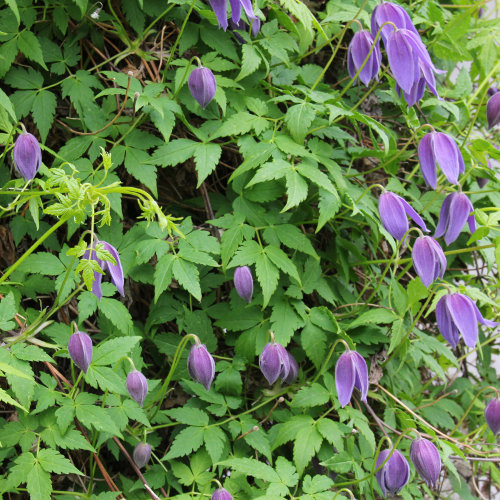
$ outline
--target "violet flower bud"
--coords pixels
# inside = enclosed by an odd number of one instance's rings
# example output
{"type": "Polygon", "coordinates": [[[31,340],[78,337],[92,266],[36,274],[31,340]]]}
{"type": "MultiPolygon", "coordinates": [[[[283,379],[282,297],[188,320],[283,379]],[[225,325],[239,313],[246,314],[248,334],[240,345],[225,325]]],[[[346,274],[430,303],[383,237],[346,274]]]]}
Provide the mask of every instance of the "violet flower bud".
{"type": "MultiPolygon", "coordinates": [[[[395,450],[386,463],[376,474],[376,478],[385,498],[388,493],[395,494],[399,492],[407,483],[409,479],[410,471],[409,464],[403,455],[397,450],[395,450]]],[[[377,468],[385,461],[391,450],[387,449],[381,452],[377,458],[376,467],[377,468]]]]}
{"type": "Polygon", "coordinates": [[[292,384],[296,379],[298,375],[299,369],[297,362],[293,356],[287,351],[290,366],[288,374],[284,379],[284,383],[288,384],[292,384]]]}
{"type": "Polygon", "coordinates": [[[202,66],[193,70],[189,76],[188,81],[188,86],[191,93],[194,98],[204,110],[210,102],[211,102],[215,95],[217,86],[215,78],[211,70],[208,68],[202,66]]]}
{"type": "Polygon", "coordinates": [[[194,344],[191,348],[188,358],[187,365],[189,374],[195,381],[200,382],[208,392],[215,376],[215,363],[213,358],[204,344],[194,344]]]}
{"type": "Polygon", "coordinates": [[[68,344],[68,351],[73,362],[86,374],[92,359],[92,353],[93,349],[92,345],[92,341],[88,334],[80,331],[76,331],[70,338],[68,344]]]}
{"type": "Polygon", "coordinates": [[[231,494],[224,488],[219,488],[211,495],[211,500],[233,500],[233,498],[231,494]]]}
{"type": "Polygon", "coordinates": [[[500,399],[496,398],[491,400],[488,404],[485,409],[484,415],[487,423],[491,430],[495,435],[500,432],[500,399]]]}
{"type": "Polygon", "coordinates": [[[415,467],[419,474],[429,487],[434,487],[439,478],[441,470],[441,461],[439,453],[435,445],[429,440],[423,438],[419,438],[412,441],[410,448],[410,457],[415,467]]]}
{"type": "Polygon", "coordinates": [[[280,377],[283,381],[287,379],[290,371],[290,356],[284,347],[280,343],[272,342],[266,345],[260,355],[259,360],[259,366],[264,376],[270,385],[272,385],[280,377]]]}
{"type": "Polygon", "coordinates": [[[350,401],[355,386],[361,393],[361,401],[367,402],[368,382],[368,371],[366,361],[357,351],[347,350],[338,359],[335,370],[335,381],[339,403],[343,409],[350,401]]]}
{"type": "MultiPolygon", "coordinates": [[[[243,7],[248,19],[255,19],[256,17],[253,10],[251,0],[230,0],[231,10],[231,18],[234,23],[239,23],[241,16],[241,7],[243,7]]],[[[227,0],[209,0],[211,6],[215,14],[218,21],[219,27],[225,31],[228,25],[227,12],[227,0]]]]}
{"type": "Polygon", "coordinates": [[[347,61],[349,73],[352,79],[361,67],[368,55],[372,46],[374,47],[363,68],[358,77],[367,87],[372,79],[378,79],[378,75],[381,62],[381,54],[378,42],[374,45],[374,40],[368,30],[360,30],[355,34],[350,43],[348,49],[348,57],[347,61]]]}
{"type": "Polygon", "coordinates": [[[136,465],[139,469],[143,468],[150,460],[152,450],[150,444],[142,442],[137,444],[133,452],[133,459],[136,465]]]}
{"type": "Polygon", "coordinates": [[[413,208],[401,197],[396,194],[389,191],[384,191],[379,198],[379,212],[382,223],[385,229],[397,240],[401,240],[409,228],[407,216],[410,216],[417,225],[423,230],[429,232],[423,220],[413,208]]]}
{"type": "Polygon", "coordinates": [[[475,347],[478,337],[478,322],[484,325],[491,327],[496,326],[496,322],[485,319],[480,312],[473,300],[467,296],[459,293],[455,293],[442,296],[436,306],[436,317],[439,330],[441,334],[454,348],[458,345],[459,337],[460,332],[466,345],[470,347],[475,347]]]}
{"type": "Polygon", "coordinates": [[[491,129],[500,122],[500,92],[498,92],[488,99],[487,106],[487,110],[486,112],[488,124],[488,128],[491,129]]]}
{"type": "Polygon", "coordinates": [[[465,169],[463,157],[457,145],[450,135],[439,132],[430,132],[421,139],[418,148],[418,152],[421,170],[426,184],[435,189],[437,185],[437,164],[439,166],[449,182],[457,185],[459,173],[464,173],[465,169]]]}
{"type": "Polygon", "coordinates": [[[421,236],[416,239],[412,253],[413,265],[424,286],[428,287],[438,276],[442,278],[446,270],[447,263],[445,255],[438,242],[433,238],[429,236],[421,236]]]}
{"type": "Polygon", "coordinates": [[[451,193],[444,200],[441,208],[439,220],[434,237],[439,237],[445,235],[445,241],[448,246],[457,239],[467,221],[472,235],[476,229],[475,220],[473,213],[474,208],[468,197],[463,193],[451,193]]]}
{"type": "MultiPolygon", "coordinates": [[[[372,36],[375,37],[380,28],[387,22],[391,22],[398,28],[403,28],[412,31],[415,35],[419,36],[418,32],[412,22],[408,14],[404,8],[396,4],[389,2],[384,2],[376,6],[372,13],[371,20],[371,28],[372,36]]],[[[391,25],[387,25],[382,28],[381,35],[385,46],[387,46],[388,36],[394,29],[391,25]]]]}
{"type": "Polygon", "coordinates": [[[237,267],[234,273],[234,284],[237,292],[240,297],[250,303],[252,299],[253,291],[253,279],[251,271],[248,266],[240,266],[242,267],[237,267]]]}
{"type": "Polygon", "coordinates": [[[134,369],[128,374],[126,382],[126,386],[130,396],[138,403],[141,408],[146,397],[148,390],[148,383],[146,377],[140,372],[134,369]]]}
{"type": "Polygon", "coordinates": [[[15,167],[23,178],[28,181],[34,179],[41,165],[42,158],[40,145],[34,135],[27,133],[21,133],[18,137],[14,145],[13,152],[13,156],[15,167]]]}

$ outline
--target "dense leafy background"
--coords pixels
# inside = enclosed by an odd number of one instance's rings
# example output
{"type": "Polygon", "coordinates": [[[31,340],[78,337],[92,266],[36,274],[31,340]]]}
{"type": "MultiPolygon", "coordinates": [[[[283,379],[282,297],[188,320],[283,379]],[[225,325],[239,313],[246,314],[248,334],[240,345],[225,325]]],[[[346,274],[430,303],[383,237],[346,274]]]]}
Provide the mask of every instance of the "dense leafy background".
{"type": "MultiPolygon", "coordinates": [[[[212,9],[201,1],[122,0],[106,2],[96,19],[90,16],[98,6],[84,0],[8,0],[0,9],[0,139],[5,147],[0,166],[0,266],[16,268],[1,282],[0,417],[0,489],[6,497],[115,499],[117,489],[128,499],[151,498],[126,456],[146,434],[154,454],[143,478],[157,495],[181,498],[210,496],[218,478],[237,500],[296,498],[303,500],[350,498],[381,498],[372,472],[383,428],[395,442],[405,429],[416,428],[434,439],[446,470],[436,491],[430,491],[412,468],[411,481],[400,494],[403,498],[493,498],[500,480],[496,442],[483,419],[484,406],[498,385],[498,332],[482,330],[477,349],[450,349],[438,332],[433,310],[445,287],[434,285],[427,291],[413,271],[408,247],[396,255],[396,242],[381,226],[377,209],[378,183],[407,198],[434,230],[444,196],[455,189],[441,178],[437,191],[425,188],[415,151],[427,123],[457,138],[467,167],[459,182],[474,204],[479,229],[471,237],[466,230],[448,249],[447,283],[473,298],[487,317],[495,319],[498,308],[499,215],[500,197],[494,171],[498,131],[486,130],[486,92],[499,76],[499,20],[479,16],[480,2],[422,0],[405,4],[437,66],[448,72],[439,77],[441,101],[429,94],[410,110],[394,91],[394,81],[384,63],[379,81],[366,88],[350,81],[346,67],[347,47],[358,19],[367,29],[376,1],[257,1],[253,6],[263,22],[258,37],[219,30],[212,9]],[[100,303],[75,272],[90,229],[119,250],[127,281],[123,300],[107,282],[100,303]],[[333,368],[343,349],[339,337],[358,350],[370,363],[369,407],[354,399],[351,407],[339,408],[333,368]],[[155,404],[182,338],[189,332],[197,335],[216,359],[216,379],[210,391],[190,380],[186,367],[188,345],[172,375],[161,409],[155,404]],[[298,359],[301,374],[292,386],[267,388],[257,360],[270,332],[298,359]],[[9,190],[23,186],[12,165],[12,147],[21,121],[42,143],[44,165],[33,184],[17,199],[9,190]],[[218,80],[215,100],[203,111],[190,95],[186,82],[196,55],[218,80]],[[73,321],[94,339],[94,359],[85,378],[71,363],[66,349],[73,321]],[[142,410],[128,395],[124,382],[130,368],[127,355],[149,379],[149,395],[142,410]],[[257,290],[250,306],[238,297],[231,282],[235,266],[251,265],[257,290]],[[152,200],[174,217],[159,222],[152,200]],[[153,195],[137,204],[137,187],[153,195]],[[491,180],[479,190],[477,177],[491,180]]],[[[403,436],[397,446],[408,458],[410,440],[403,436]]]]}

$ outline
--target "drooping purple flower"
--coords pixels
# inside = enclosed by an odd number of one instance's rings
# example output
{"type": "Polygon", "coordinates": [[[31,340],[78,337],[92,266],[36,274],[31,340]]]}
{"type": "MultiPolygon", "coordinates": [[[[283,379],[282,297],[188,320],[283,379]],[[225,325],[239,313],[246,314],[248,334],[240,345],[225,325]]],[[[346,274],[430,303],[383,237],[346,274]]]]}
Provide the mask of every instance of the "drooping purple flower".
{"type": "Polygon", "coordinates": [[[500,432],[500,399],[496,398],[490,401],[486,407],[484,413],[485,419],[488,425],[492,431],[495,435],[500,432]]]}
{"type": "Polygon", "coordinates": [[[217,488],[219,489],[215,490],[211,497],[211,500],[233,500],[233,498],[231,494],[224,488],[217,488]]]}
{"type": "Polygon", "coordinates": [[[149,461],[151,456],[152,451],[151,446],[147,443],[142,442],[137,444],[133,452],[133,458],[134,462],[139,469],[144,467],[149,461]]]}
{"type": "Polygon", "coordinates": [[[92,340],[87,333],[80,331],[76,331],[70,338],[68,344],[68,351],[73,362],[85,373],[86,373],[91,362],[93,349],[92,344],[92,340]]]}
{"type": "Polygon", "coordinates": [[[413,265],[424,286],[428,287],[438,276],[442,278],[445,272],[447,263],[446,258],[438,242],[433,238],[429,236],[421,236],[416,239],[412,253],[413,265]]]}
{"type": "MultiPolygon", "coordinates": [[[[104,273],[109,272],[111,279],[111,281],[115,286],[120,294],[124,297],[124,275],[119,254],[115,247],[104,241],[100,241],[96,239],[94,245],[90,258],[98,263],[104,273]],[[103,245],[103,249],[111,254],[116,263],[116,264],[110,261],[103,261],[98,257],[95,249],[99,244],[103,245]]],[[[94,271],[94,280],[92,286],[92,292],[100,301],[102,298],[102,280],[103,274],[94,271]]],[[[83,259],[88,259],[91,252],[89,247],[83,256],[83,259]]]]}
{"type": "MultiPolygon", "coordinates": [[[[241,16],[241,8],[242,6],[249,20],[256,19],[252,5],[251,0],[229,0],[231,8],[231,17],[234,23],[239,23],[241,16]]],[[[228,25],[227,14],[227,0],[209,0],[212,8],[218,21],[219,27],[225,31],[228,25]]]]}
{"type": "Polygon", "coordinates": [[[423,220],[413,208],[400,196],[389,191],[384,191],[380,196],[378,205],[380,217],[384,227],[396,240],[401,240],[409,228],[408,219],[409,215],[417,225],[423,230],[429,232],[423,220]]]}
{"type": "Polygon", "coordinates": [[[458,345],[459,337],[460,332],[466,345],[470,347],[475,347],[478,337],[478,322],[484,325],[491,327],[496,326],[496,322],[488,320],[483,317],[474,301],[470,298],[460,293],[451,293],[443,296],[438,302],[436,308],[436,317],[439,330],[442,335],[454,348],[458,345]]]}
{"type": "Polygon", "coordinates": [[[359,78],[367,87],[372,79],[378,79],[378,75],[381,62],[381,55],[379,43],[374,44],[374,41],[369,31],[365,30],[360,30],[355,34],[350,43],[348,49],[348,57],[347,61],[349,73],[352,79],[362,66],[366,58],[368,58],[359,74],[359,78]],[[369,57],[368,56],[373,45],[374,47],[369,57]]]}
{"type": "Polygon", "coordinates": [[[287,352],[289,359],[290,368],[288,374],[284,379],[284,383],[288,384],[292,384],[296,379],[298,375],[299,368],[297,362],[293,356],[287,350],[287,352]]]}
{"type": "Polygon", "coordinates": [[[259,360],[259,366],[268,383],[271,385],[280,377],[284,382],[287,378],[290,371],[290,356],[284,347],[278,343],[274,342],[267,343],[260,355],[259,360]]]}
{"type": "Polygon", "coordinates": [[[343,353],[338,359],[335,370],[335,381],[339,402],[343,409],[350,401],[355,386],[361,393],[361,400],[366,402],[368,389],[368,371],[366,362],[362,356],[356,351],[348,350],[343,353]]]}
{"type": "Polygon", "coordinates": [[[428,85],[432,93],[438,97],[434,73],[442,72],[434,66],[426,48],[418,36],[414,32],[407,29],[399,29],[389,34],[388,40],[386,45],[389,64],[397,84],[396,89],[403,92],[408,104],[416,102],[417,97],[422,97],[425,84],[428,85]]]}
{"type": "Polygon", "coordinates": [[[193,70],[189,76],[188,81],[188,87],[193,97],[203,109],[211,102],[215,95],[217,86],[215,78],[211,70],[208,68],[201,66],[193,70]]]}
{"type": "Polygon", "coordinates": [[[399,96],[402,94],[408,106],[411,107],[423,97],[425,92],[426,80],[422,76],[418,82],[418,83],[414,84],[411,91],[408,93],[402,90],[396,82],[396,90],[399,96]]]}
{"type": "Polygon", "coordinates": [[[457,239],[467,221],[472,234],[476,230],[475,219],[472,213],[474,208],[468,197],[463,193],[452,193],[445,198],[441,207],[439,222],[434,237],[440,237],[444,235],[446,244],[449,245],[457,239]]]}
{"type": "Polygon", "coordinates": [[[148,390],[148,383],[146,377],[140,372],[134,369],[128,374],[126,382],[126,386],[130,396],[138,403],[141,408],[146,397],[148,390]]]}
{"type": "Polygon", "coordinates": [[[199,382],[209,391],[212,382],[215,376],[215,363],[213,358],[204,344],[194,344],[191,348],[187,363],[188,371],[193,380],[199,382]]]}
{"type": "Polygon", "coordinates": [[[491,129],[500,122],[500,92],[498,92],[488,99],[487,106],[487,112],[486,110],[488,124],[488,128],[491,129]]]}
{"type": "Polygon", "coordinates": [[[235,288],[238,294],[241,298],[249,303],[251,302],[253,293],[253,279],[251,271],[248,266],[240,266],[242,267],[237,267],[234,273],[234,282],[235,288]]]}
{"type": "Polygon", "coordinates": [[[41,165],[42,157],[40,145],[34,135],[27,133],[21,133],[18,137],[14,145],[13,152],[14,165],[22,177],[26,180],[32,180],[36,175],[41,165]]]}
{"type": "Polygon", "coordinates": [[[439,166],[449,182],[457,185],[459,173],[464,173],[465,169],[463,157],[457,145],[451,136],[440,132],[430,132],[421,139],[418,148],[418,152],[421,170],[426,184],[435,189],[437,185],[437,164],[439,166]]]}
{"type": "Polygon", "coordinates": [[[410,448],[410,457],[416,469],[421,477],[422,477],[429,487],[434,487],[439,478],[441,470],[441,461],[439,453],[435,445],[430,441],[424,438],[419,438],[412,441],[410,448]]]}
{"type": "MultiPolygon", "coordinates": [[[[404,8],[396,4],[389,2],[384,2],[374,8],[371,18],[371,31],[374,39],[381,26],[385,23],[390,22],[400,29],[406,29],[412,31],[415,35],[419,36],[418,32],[412,22],[408,14],[404,8]]],[[[386,47],[387,45],[387,41],[390,34],[394,29],[392,25],[387,25],[382,28],[381,36],[386,47]]]]}
{"type": "MultiPolygon", "coordinates": [[[[407,483],[409,479],[410,471],[409,465],[406,459],[398,450],[394,450],[388,461],[385,464],[376,474],[376,478],[385,498],[388,493],[395,494],[399,492],[407,483]]],[[[376,464],[376,468],[380,467],[392,450],[386,449],[379,454],[376,464]]]]}

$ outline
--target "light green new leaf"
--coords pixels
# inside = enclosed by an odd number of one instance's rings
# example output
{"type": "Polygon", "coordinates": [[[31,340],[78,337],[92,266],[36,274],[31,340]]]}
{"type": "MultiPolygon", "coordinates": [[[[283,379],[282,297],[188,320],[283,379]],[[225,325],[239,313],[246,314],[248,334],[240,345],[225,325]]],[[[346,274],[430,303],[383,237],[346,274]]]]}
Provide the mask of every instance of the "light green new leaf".
{"type": "Polygon", "coordinates": [[[12,118],[14,122],[17,121],[16,115],[13,107],[12,103],[7,95],[1,88],[0,91],[0,106],[5,109],[12,118]]]}
{"type": "Polygon", "coordinates": [[[50,474],[44,470],[39,463],[35,463],[27,476],[26,481],[27,488],[30,500],[51,500],[52,484],[50,474]]]}
{"type": "Polygon", "coordinates": [[[302,103],[291,106],[287,111],[285,117],[285,122],[294,140],[299,144],[303,144],[305,136],[315,116],[315,112],[309,103],[302,103]]]}
{"type": "Polygon", "coordinates": [[[17,407],[25,411],[25,413],[29,411],[11,397],[10,397],[6,391],[0,388],[0,401],[2,401],[6,403],[17,407]]]}
{"type": "Polygon", "coordinates": [[[258,68],[260,64],[261,60],[260,56],[254,45],[250,44],[246,44],[242,46],[242,59],[241,68],[240,72],[234,81],[239,81],[244,78],[255,72],[258,68]]]}
{"type": "Polygon", "coordinates": [[[392,311],[387,309],[381,308],[375,308],[377,309],[372,309],[364,313],[359,316],[347,326],[347,329],[353,329],[359,326],[369,324],[386,324],[394,322],[397,318],[396,314],[392,311]]]}
{"type": "Polygon", "coordinates": [[[281,210],[284,212],[293,207],[298,205],[306,199],[308,191],[307,183],[303,177],[294,169],[290,170],[286,173],[286,180],[287,194],[288,198],[285,207],[281,210]]]}
{"type": "Polygon", "coordinates": [[[299,431],[295,439],[293,453],[294,461],[299,475],[302,475],[305,468],[315,454],[319,451],[323,438],[314,425],[303,428],[299,431]]]}

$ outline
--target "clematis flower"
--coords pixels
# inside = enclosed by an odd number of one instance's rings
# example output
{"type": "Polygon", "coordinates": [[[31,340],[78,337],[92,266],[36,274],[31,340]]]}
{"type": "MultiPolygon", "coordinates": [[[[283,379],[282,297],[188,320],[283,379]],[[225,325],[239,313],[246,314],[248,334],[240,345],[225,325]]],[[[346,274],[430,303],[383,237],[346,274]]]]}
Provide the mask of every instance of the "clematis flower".
{"type": "Polygon", "coordinates": [[[407,216],[410,216],[417,225],[423,230],[429,232],[424,222],[418,214],[403,198],[396,194],[389,191],[384,191],[379,198],[379,203],[378,207],[381,220],[384,227],[395,239],[401,240],[409,228],[408,220],[407,216]]]}
{"type": "Polygon", "coordinates": [[[500,92],[496,92],[488,101],[487,104],[487,110],[486,112],[488,124],[488,128],[491,129],[500,122],[500,92]]]}
{"type": "Polygon", "coordinates": [[[368,389],[368,371],[366,362],[362,356],[356,351],[347,350],[338,359],[335,370],[335,381],[339,403],[343,409],[350,401],[355,386],[361,393],[361,400],[366,402],[368,389]]]}
{"type": "Polygon", "coordinates": [[[440,246],[435,239],[429,236],[421,236],[416,239],[412,253],[413,265],[424,286],[428,287],[438,276],[442,278],[445,272],[447,263],[446,258],[440,246]]]}
{"type": "Polygon", "coordinates": [[[91,337],[83,331],[76,331],[70,338],[68,344],[68,351],[73,362],[86,374],[91,363],[93,350],[91,337]]]}
{"type": "Polygon", "coordinates": [[[464,173],[465,169],[464,162],[460,150],[452,137],[444,133],[438,132],[430,132],[421,139],[418,148],[418,152],[421,170],[426,184],[435,189],[437,185],[437,164],[439,166],[449,182],[457,185],[459,173],[464,173]]]}
{"type": "Polygon", "coordinates": [[[296,379],[298,375],[299,368],[297,362],[293,356],[287,351],[287,352],[289,359],[290,368],[287,376],[283,381],[287,384],[292,384],[296,379]]]}
{"type": "Polygon", "coordinates": [[[133,458],[134,462],[139,469],[143,468],[149,461],[151,456],[152,451],[151,447],[148,443],[140,442],[135,448],[133,452],[133,458]]]}
{"type": "Polygon", "coordinates": [[[430,441],[424,438],[419,438],[412,441],[410,448],[410,457],[416,469],[421,477],[422,477],[429,487],[434,487],[439,478],[441,470],[441,461],[439,453],[435,445],[430,441]]]}
{"type": "Polygon", "coordinates": [[[273,341],[265,346],[259,357],[259,366],[268,383],[271,385],[280,377],[284,382],[289,375],[290,369],[290,356],[283,346],[273,341]]]}
{"type": "Polygon", "coordinates": [[[238,294],[241,298],[249,303],[251,302],[253,293],[253,279],[251,271],[248,266],[240,266],[242,267],[237,267],[234,273],[234,282],[235,288],[238,294]]]}
{"type": "Polygon", "coordinates": [[[224,488],[219,488],[211,495],[211,500],[233,500],[233,498],[231,494],[224,488]]]}
{"type": "Polygon", "coordinates": [[[425,92],[426,80],[422,76],[418,82],[418,83],[414,84],[410,92],[409,93],[402,90],[397,83],[395,89],[399,96],[403,95],[408,107],[411,107],[423,97],[425,92]]]}
{"type": "MultiPolygon", "coordinates": [[[[410,471],[409,465],[406,459],[398,450],[395,450],[384,466],[376,474],[376,478],[385,498],[388,493],[395,494],[399,492],[407,483],[409,479],[410,471]]],[[[381,452],[377,458],[376,467],[377,468],[385,461],[391,450],[387,449],[381,452]]]]}
{"type": "Polygon", "coordinates": [[[40,145],[34,135],[27,133],[21,133],[18,137],[14,145],[13,152],[14,165],[22,177],[26,180],[32,180],[36,175],[41,165],[42,157],[40,145]]]}
{"type": "Polygon", "coordinates": [[[486,407],[484,413],[485,419],[488,425],[492,431],[496,436],[500,431],[500,399],[496,398],[491,400],[486,407]]]}
{"type": "MultiPolygon", "coordinates": [[[[409,30],[419,37],[419,35],[408,14],[404,8],[396,4],[389,2],[384,2],[374,8],[371,18],[371,31],[374,38],[381,27],[384,23],[389,22],[393,23],[396,27],[396,28],[409,30]]],[[[385,46],[387,46],[387,41],[390,34],[394,29],[392,25],[387,25],[382,28],[381,35],[385,46]]]]}
{"type": "Polygon", "coordinates": [[[142,407],[144,401],[146,397],[148,390],[148,383],[146,377],[139,371],[134,369],[128,374],[126,382],[126,386],[130,396],[142,407]]]}
{"type": "Polygon", "coordinates": [[[212,100],[215,95],[217,87],[215,77],[210,69],[202,66],[200,66],[191,72],[188,79],[188,87],[193,97],[200,105],[204,109],[212,100]]]}
{"type": "MultiPolygon", "coordinates": [[[[257,18],[254,13],[251,0],[229,0],[231,8],[231,18],[234,23],[239,23],[241,16],[241,8],[243,7],[247,17],[249,20],[257,18]]],[[[227,14],[227,0],[209,0],[212,8],[218,21],[219,27],[225,31],[228,25],[227,14]]]]}
{"type": "Polygon", "coordinates": [[[360,30],[355,34],[350,43],[348,49],[348,57],[347,61],[349,73],[352,79],[363,64],[373,45],[374,47],[364,66],[359,74],[359,78],[367,87],[373,78],[378,79],[378,74],[381,62],[381,54],[378,42],[374,45],[374,41],[369,31],[365,30],[360,30]]]}
{"type": "MultiPolygon", "coordinates": [[[[109,272],[111,278],[111,282],[115,285],[120,295],[124,296],[124,276],[119,254],[115,247],[104,241],[100,241],[96,239],[90,258],[98,263],[103,272],[109,272]],[[98,257],[95,248],[102,244],[104,250],[110,253],[115,261],[115,265],[110,261],[103,261],[98,257]]],[[[102,299],[102,280],[103,274],[96,271],[94,274],[94,280],[92,286],[92,293],[97,297],[99,301],[102,299]]],[[[84,259],[88,259],[90,254],[90,248],[88,248],[83,256],[84,259]]]]}
{"type": "Polygon", "coordinates": [[[439,220],[434,237],[439,237],[445,235],[445,241],[448,246],[457,239],[466,222],[468,222],[469,228],[472,234],[476,230],[475,219],[473,213],[474,207],[466,195],[462,193],[452,193],[444,199],[441,209],[439,220]]]}
{"type": "Polygon", "coordinates": [[[458,344],[460,331],[466,345],[470,347],[475,347],[478,337],[478,322],[486,326],[492,327],[497,325],[496,322],[485,319],[480,312],[473,300],[463,294],[457,293],[445,295],[438,301],[436,308],[436,317],[439,330],[443,337],[455,348],[458,344]]]}
{"type": "Polygon", "coordinates": [[[208,351],[205,345],[200,343],[197,343],[192,346],[189,354],[187,363],[188,371],[193,380],[199,382],[209,391],[212,382],[215,376],[215,363],[213,357],[208,351]]]}

